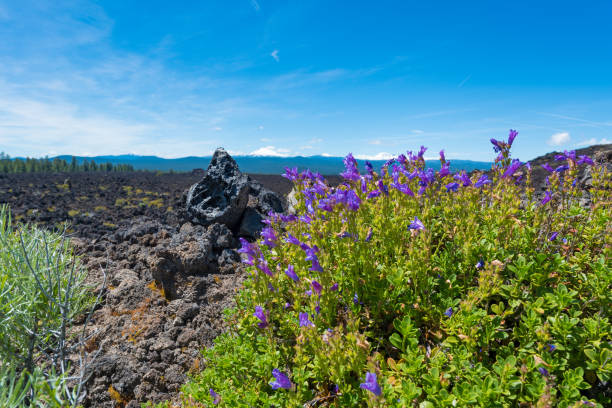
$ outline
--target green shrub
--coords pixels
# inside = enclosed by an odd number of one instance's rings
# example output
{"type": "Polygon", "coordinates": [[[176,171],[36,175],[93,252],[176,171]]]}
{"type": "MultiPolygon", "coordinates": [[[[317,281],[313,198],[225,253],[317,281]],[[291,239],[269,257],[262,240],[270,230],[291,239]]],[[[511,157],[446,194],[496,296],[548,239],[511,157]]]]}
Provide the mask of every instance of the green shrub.
{"type": "Polygon", "coordinates": [[[376,173],[370,168],[361,176],[352,155],[346,157],[345,183],[334,190],[326,186],[318,175],[286,169],[299,192],[298,216],[273,216],[258,245],[242,242],[251,277],[237,298],[237,307],[228,315],[229,331],[217,339],[214,347],[204,351],[204,369],[183,387],[185,405],[216,403],[220,406],[446,407],[451,406],[508,407],[517,406],[610,406],[612,275],[610,271],[610,180],[606,170],[594,165],[590,207],[578,204],[584,193],[573,184],[579,166],[592,160],[567,152],[558,158],[566,163],[550,173],[549,187],[543,199],[535,199],[530,167],[510,158],[509,150],[516,133],[512,131],[508,142],[492,141],[498,154],[490,180],[482,175],[451,174],[441,151],[442,168],[438,173],[424,168],[424,148],[417,154],[402,155],[376,173]]]}
{"type": "Polygon", "coordinates": [[[67,241],[61,234],[48,232],[31,226],[20,226],[13,228],[8,208],[3,205],[0,209],[0,322],[0,406],[9,407],[26,405],[37,406],[76,406],[83,395],[84,367],[69,367],[69,353],[85,353],[81,348],[83,339],[71,333],[74,318],[90,310],[95,301],[90,290],[84,283],[85,273],[79,265],[67,241]]]}

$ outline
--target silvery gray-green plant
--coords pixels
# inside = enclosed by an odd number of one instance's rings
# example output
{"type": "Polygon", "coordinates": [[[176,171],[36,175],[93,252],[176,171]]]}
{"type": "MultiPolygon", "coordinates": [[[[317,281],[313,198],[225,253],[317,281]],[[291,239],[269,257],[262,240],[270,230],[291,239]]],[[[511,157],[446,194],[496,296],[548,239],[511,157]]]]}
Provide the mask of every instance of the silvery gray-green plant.
{"type": "Polygon", "coordinates": [[[90,374],[87,368],[98,352],[88,353],[84,345],[92,336],[85,333],[94,307],[98,302],[84,282],[86,272],[80,265],[63,233],[51,232],[28,225],[12,227],[9,207],[1,206],[0,212],[0,407],[33,406],[77,406],[85,396],[84,385],[90,374]],[[76,331],[74,325],[75,317],[86,315],[82,330],[76,331]],[[78,363],[71,367],[70,360],[78,355],[78,363]]]}

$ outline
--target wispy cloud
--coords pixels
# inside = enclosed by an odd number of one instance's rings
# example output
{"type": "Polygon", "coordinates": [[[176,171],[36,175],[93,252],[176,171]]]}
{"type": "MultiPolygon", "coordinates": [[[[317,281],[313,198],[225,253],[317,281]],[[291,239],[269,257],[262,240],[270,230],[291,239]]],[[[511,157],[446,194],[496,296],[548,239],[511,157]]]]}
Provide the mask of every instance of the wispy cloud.
{"type": "Polygon", "coordinates": [[[250,2],[255,11],[259,12],[260,10],[260,5],[257,0],[250,0],[250,2]]]}
{"type": "Polygon", "coordinates": [[[372,140],[368,141],[369,144],[374,145],[381,145],[382,143],[383,142],[379,139],[374,139],[376,140],[372,140]]]}
{"type": "Polygon", "coordinates": [[[463,85],[469,81],[471,79],[472,75],[473,74],[470,74],[466,76],[457,86],[459,88],[463,87],[463,85]]]}
{"type": "Polygon", "coordinates": [[[548,141],[548,144],[552,146],[561,146],[566,144],[569,143],[569,142],[571,138],[569,133],[567,132],[561,132],[551,135],[548,141]]]}
{"type": "Polygon", "coordinates": [[[601,144],[608,144],[612,143],[612,139],[603,138],[599,139],[593,138],[591,138],[580,142],[575,145],[577,147],[582,147],[601,144]]]}
{"type": "Polygon", "coordinates": [[[543,115],[566,120],[571,121],[578,122],[586,126],[597,127],[612,127],[612,121],[604,121],[606,122],[588,120],[572,116],[544,112],[540,112],[541,115],[543,115]]]}
{"type": "Polygon", "coordinates": [[[465,108],[467,109],[456,109],[442,110],[427,112],[419,113],[408,116],[408,119],[420,119],[452,115],[460,113],[465,113],[474,109],[465,108]]]}
{"type": "Polygon", "coordinates": [[[277,48],[270,53],[270,56],[277,62],[281,61],[280,60],[278,53],[279,55],[279,51],[277,48]]]}

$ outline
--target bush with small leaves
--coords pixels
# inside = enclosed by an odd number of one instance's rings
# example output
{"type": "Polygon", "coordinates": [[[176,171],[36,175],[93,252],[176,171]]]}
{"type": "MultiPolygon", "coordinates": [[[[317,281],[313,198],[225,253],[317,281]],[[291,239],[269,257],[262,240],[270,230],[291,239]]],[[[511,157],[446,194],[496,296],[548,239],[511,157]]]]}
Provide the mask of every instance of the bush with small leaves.
{"type": "Polygon", "coordinates": [[[270,214],[258,243],[243,242],[242,252],[251,275],[227,318],[229,331],[217,339],[214,347],[204,350],[204,369],[184,386],[185,405],[252,406],[413,407],[611,406],[612,341],[610,315],[612,306],[610,179],[605,168],[570,151],[558,156],[558,167],[550,169],[547,192],[539,198],[531,185],[531,166],[509,156],[517,132],[511,131],[507,141],[491,140],[497,155],[491,174],[453,172],[442,151],[440,172],[425,168],[424,149],[392,159],[376,172],[368,162],[362,174],[351,154],[345,158],[344,184],[331,189],[320,175],[288,168],[285,176],[295,183],[299,199],[296,215],[270,214]],[[576,183],[579,166],[591,166],[593,184],[586,192],[576,183]],[[591,198],[589,207],[579,204],[586,193],[591,198]]]}

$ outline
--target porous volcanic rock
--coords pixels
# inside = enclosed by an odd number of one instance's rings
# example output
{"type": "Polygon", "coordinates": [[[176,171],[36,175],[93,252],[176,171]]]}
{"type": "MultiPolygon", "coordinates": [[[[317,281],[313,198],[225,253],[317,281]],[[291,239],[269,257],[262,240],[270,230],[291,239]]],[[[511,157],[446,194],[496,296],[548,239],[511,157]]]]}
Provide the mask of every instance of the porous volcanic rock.
{"type": "Polygon", "coordinates": [[[186,204],[186,210],[191,222],[207,226],[214,223],[225,224],[232,229],[238,223],[248,202],[249,188],[249,179],[247,175],[241,173],[235,160],[223,149],[219,148],[215,152],[202,180],[191,187],[187,193],[186,204]]]}
{"type": "Polygon", "coordinates": [[[186,217],[191,223],[207,226],[215,223],[224,225],[231,229],[241,236],[255,238],[263,226],[261,222],[265,216],[271,212],[279,213],[284,211],[282,199],[275,193],[263,187],[260,183],[241,173],[235,160],[223,149],[219,148],[215,152],[202,180],[190,187],[186,195],[186,217]]]}
{"type": "MultiPolygon", "coordinates": [[[[102,302],[92,315],[90,325],[85,328],[92,337],[88,347],[101,350],[98,358],[92,361],[89,368],[92,375],[86,385],[87,395],[83,405],[87,407],[137,407],[144,402],[177,399],[180,386],[187,380],[186,373],[199,367],[200,348],[212,345],[212,340],[225,329],[221,311],[233,305],[233,296],[242,283],[244,276],[239,256],[236,251],[237,241],[227,226],[213,223],[207,227],[186,223],[177,228],[146,217],[139,217],[121,224],[116,232],[92,240],[76,238],[72,240],[77,254],[88,254],[82,258],[84,266],[89,272],[87,280],[95,293],[101,295],[102,302]]],[[[74,329],[80,332],[83,324],[81,320],[74,329]]],[[[78,356],[74,356],[74,363],[78,363],[78,356]]]]}

